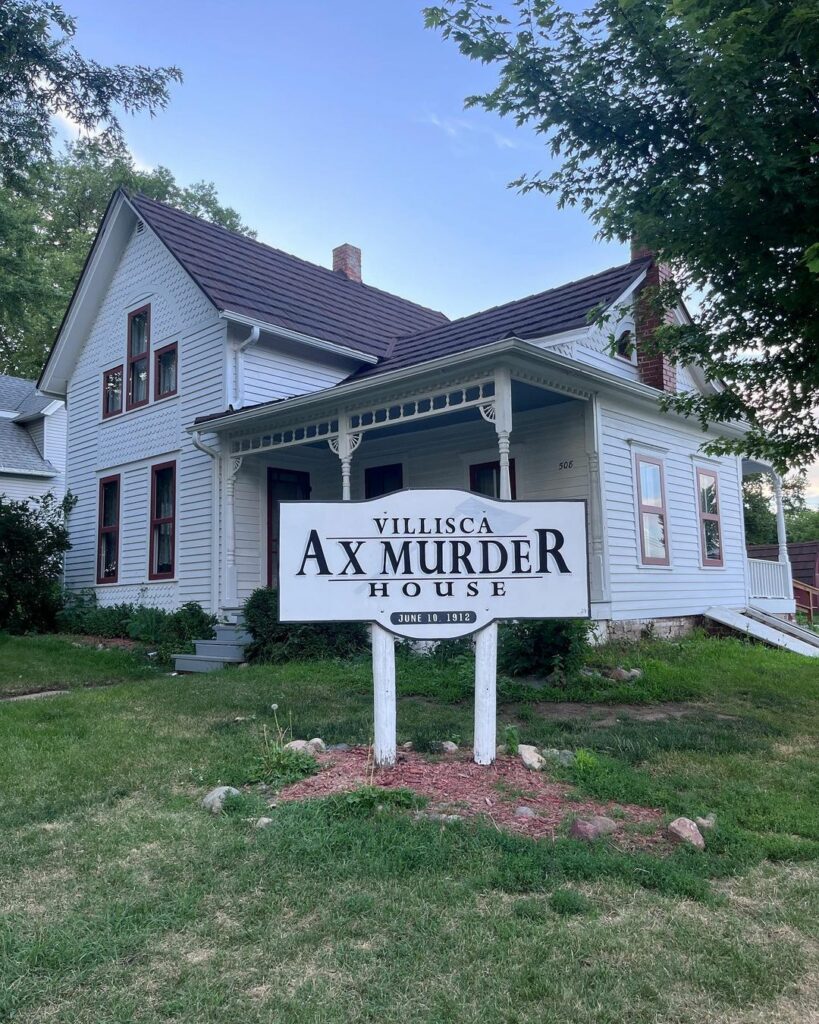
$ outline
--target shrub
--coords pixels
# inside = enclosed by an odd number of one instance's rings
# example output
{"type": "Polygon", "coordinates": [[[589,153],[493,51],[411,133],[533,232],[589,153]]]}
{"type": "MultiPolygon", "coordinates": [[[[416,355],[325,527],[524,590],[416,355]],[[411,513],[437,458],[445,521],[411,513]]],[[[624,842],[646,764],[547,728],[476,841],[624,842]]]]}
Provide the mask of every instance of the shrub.
{"type": "Polygon", "coordinates": [[[524,620],[502,624],[499,633],[498,663],[500,671],[510,676],[549,675],[554,672],[567,675],[579,671],[590,648],[588,621],[573,619],[545,619],[541,620],[524,620]]]}
{"type": "Polygon", "coordinates": [[[303,660],[328,657],[347,658],[360,654],[369,648],[369,640],[367,628],[362,623],[334,623],[298,624],[280,623],[278,611],[278,594],[276,590],[263,588],[253,592],[244,606],[245,622],[253,640],[247,651],[248,659],[255,662],[269,662],[285,660],[303,660]]]}
{"type": "Polygon", "coordinates": [[[127,625],[127,635],[132,639],[153,646],[158,645],[162,642],[164,625],[168,615],[164,610],[157,608],[144,606],[134,608],[132,616],[127,625]]]}
{"type": "Polygon", "coordinates": [[[56,625],[57,614],[61,606],[61,593],[59,583],[64,553],[70,548],[66,519],[76,500],[69,494],[60,502],[50,493],[32,502],[8,500],[0,495],[0,629],[15,633],[52,631],[56,625]]]}

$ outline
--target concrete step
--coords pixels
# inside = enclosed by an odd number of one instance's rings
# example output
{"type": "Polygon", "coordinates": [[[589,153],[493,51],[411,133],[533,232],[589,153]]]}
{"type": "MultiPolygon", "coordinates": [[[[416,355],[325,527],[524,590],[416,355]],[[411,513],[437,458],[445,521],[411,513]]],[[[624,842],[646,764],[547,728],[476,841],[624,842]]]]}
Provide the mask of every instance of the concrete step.
{"type": "Polygon", "coordinates": [[[241,662],[245,660],[245,644],[215,640],[197,640],[195,643],[196,655],[206,657],[218,659],[227,662],[241,662]]]}
{"type": "Polygon", "coordinates": [[[251,642],[252,638],[243,626],[239,625],[228,624],[215,626],[215,640],[219,642],[241,644],[247,644],[251,642]]]}
{"type": "Polygon", "coordinates": [[[239,663],[235,661],[227,662],[223,659],[199,655],[183,654],[174,656],[175,668],[177,672],[192,673],[202,673],[222,670],[229,664],[235,665],[239,663]]]}

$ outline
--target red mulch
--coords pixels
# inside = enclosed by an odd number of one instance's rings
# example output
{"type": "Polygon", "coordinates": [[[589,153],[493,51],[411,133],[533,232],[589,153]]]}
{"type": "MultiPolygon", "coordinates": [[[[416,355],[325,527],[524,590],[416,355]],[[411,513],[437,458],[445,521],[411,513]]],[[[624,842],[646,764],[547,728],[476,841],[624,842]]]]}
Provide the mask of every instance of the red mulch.
{"type": "MultiPolygon", "coordinates": [[[[498,827],[534,838],[553,837],[559,825],[569,816],[609,815],[614,805],[569,798],[570,787],[550,779],[547,771],[536,773],[526,768],[517,757],[499,756],[493,766],[478,766],[466,752],[431,759],[417,753],[399,752],[396,767],[373,770],[368,747],[358,747],[347,751],[330,751],[317,757],[320,767],[318,774],[289,786],[278,795],[277,801],[291,801],[324,797],[369,783],[389,789],[406,787],[429,799],[428,811],[472,817],[481,816],[498,827]],[[515,817],[515,808],[526,805],[537,813],[533,818],[515,817]]],[[[619,803],[623,823],[656,823],[659,830],[661,811],[619,803]]],[[[659,836],[637,836],[632,833],[628,836],[629,845],[656,845],[659,836]]]]}

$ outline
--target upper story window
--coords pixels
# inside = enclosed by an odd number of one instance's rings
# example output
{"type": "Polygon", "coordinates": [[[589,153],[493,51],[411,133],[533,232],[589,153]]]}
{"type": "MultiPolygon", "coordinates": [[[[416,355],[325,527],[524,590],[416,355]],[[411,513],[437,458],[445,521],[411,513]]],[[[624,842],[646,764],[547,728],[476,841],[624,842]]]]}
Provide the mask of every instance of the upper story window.
{"type": "Polygon", "coordinates": [[[666,566],[670,564],[667,525],[667,510],[665,490],[664,465],[660,459],[644,455],[637,455],[635,461],[637,484],[638,518],[637,526],[640,539],[641,564],[649,566],[653,565],[666,566]]]}
{"type": "Polygon", "coordinates": [[[131,409],[146,405],[149,399],[150,331],[150,305],[131,312],[128,316],[128,343],[127,409],[131,409]]]}
{"type": "Polygon", "coordinates": [[[721,536],[719,485],[717,472],[698,467],[696,474],[702,562],[703,566],[719,567],[724,564],[721,536]]]}
{"type": "Polygon", "coordinates": [[[155,388],[154,399],[159,400],[176,394],[178,385],[178,347],[176,341],[155,351],[155,369],[154,374],[155,388]]]}
{"type": "Polygon", "coordinates": [[[620,358],[632,362],[635,351],[635,344],[633,332],[627,328],[621,332],[617,338],[615,344],[615,354],[620,358]]]}
{"type": "Polygon", "coordinates": [[[120,513],[120,475],[113,475],[100,480],[99,487],[98,533],[97,554],[97,569],[96,578],[98,584],[118,582],[119,527],[120,513]]]}
{"type": "Polygon", "coordinates": [[[403,467],[401,463],[365,468],[365,499],[374,498],[400,490],[403,486],[403,467]]]}
{"type": "MultiPolygon", "coordinates": [[[[500,462],[496,460],[488,462],[470,465],[469,470],[469,491],[487,496],[491,498],[500,499],[500,462]]],[[[510,459],[509,466],[511,497],[514,501],[516,494],[515,459],[510,459]]]]}
{"type": "Polygon", "coordinates": [[[175,565],[175,516],[176,462],[170,462],[153,466],[151,470],[150,546],[149,561],[149,579],[154,580],[168,579],[174,577],[175,565]]]}
{"type": "Polygon", "coordinates": [[[123,364],[103,372],[103,381],[102,414],[105,419],[123,412],[123,364]]]}

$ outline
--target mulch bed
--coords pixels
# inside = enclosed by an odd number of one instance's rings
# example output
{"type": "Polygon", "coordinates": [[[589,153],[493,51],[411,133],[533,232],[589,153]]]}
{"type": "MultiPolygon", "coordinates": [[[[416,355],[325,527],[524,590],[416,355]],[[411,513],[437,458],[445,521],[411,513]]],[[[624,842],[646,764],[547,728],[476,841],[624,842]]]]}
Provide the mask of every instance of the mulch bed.
{"type": "MultiPolygon", "coordinates": [[[[479,766],[472,761],[469,752],[431,757],[411,752],[399,752],[396,767],[373,770],[369,747],[357,747],[346,751],[330,751],[317,757],[320,767],[318,774],[287,787],[276,797],[276,802],[321,798],[370,784],[388,789],[407,788],[429,799],[426,812],[457,815],[469,818],[481,817],[501,829],[538,839],[554,837],[558,828],[567,818],[610,815],[614,806],[622,813],[622,823],[656,824],[659,833],[662,817],[660,810],[629,805],[613,805],[579,799],[571,795],[571,787],[551,779],[546,771],[539,773],[528,770],[516,756],[499,756],[493,766],[479,766]],[[519,806],[530,807],[535,813],[534,818],[519,817],[514,813],[519,806]]],[[[663,841],[659,835],[624,834],[621,828],[615,836],[630,846],[655,846],[663,841]]]]}

